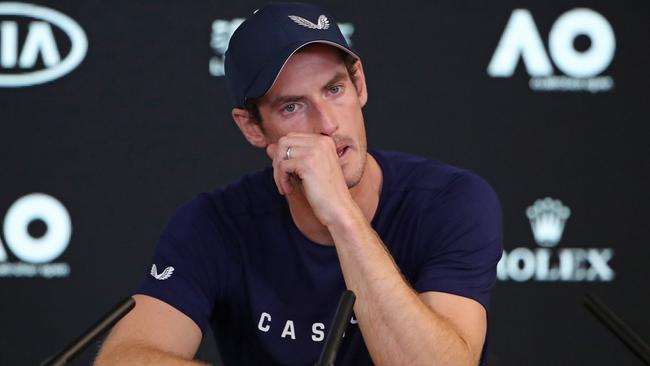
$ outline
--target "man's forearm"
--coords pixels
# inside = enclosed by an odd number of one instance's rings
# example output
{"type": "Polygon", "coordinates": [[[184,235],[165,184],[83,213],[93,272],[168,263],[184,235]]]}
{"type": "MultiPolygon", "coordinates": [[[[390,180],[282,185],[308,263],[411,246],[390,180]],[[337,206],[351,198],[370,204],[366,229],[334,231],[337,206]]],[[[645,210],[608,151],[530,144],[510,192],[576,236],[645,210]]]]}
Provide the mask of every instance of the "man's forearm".
{"type": "Polygon", "coordinates": [[[370,226],[359,209],[355,206],[328,227],[335,243],[347,287],[357,295],[357,301],[354,308],[366,344],[375,364],[382,365],[469,365],[477,363],[468,344],[445,318],[439,315],[419,298],[417,294],[407,283],[377,234],[370,226]]]}
{"type": "Polygon", "coordinates": [[[168,366],[204,366],[209,364],[185,359],[177,355],[159,350],[148,346],[136,344],[122,344],[106,349],[102,349],[94,362],[94,366],[125,366],[129,365],[146,366],[151,365],[168,366]]]}

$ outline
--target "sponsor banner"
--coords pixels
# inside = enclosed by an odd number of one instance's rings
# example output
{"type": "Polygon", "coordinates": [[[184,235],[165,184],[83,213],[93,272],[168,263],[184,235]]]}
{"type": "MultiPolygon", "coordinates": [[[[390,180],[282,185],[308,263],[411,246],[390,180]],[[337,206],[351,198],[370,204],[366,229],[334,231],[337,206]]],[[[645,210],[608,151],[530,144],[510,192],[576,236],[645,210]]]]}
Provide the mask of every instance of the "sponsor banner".
{"type": "Polygon", "coordinates": [[[548,53],[531,12],[526,9],[515,9],[512,13],[495,50],[487,68],[488,75],[495,78],[507,78],[512,77],[520,59],[523,63],[526,71],[530,77],[529,86],[534,91],[586,91],[592,93],[610,91],[614,86],[613,77],[599,75],[606,70],[613,60],[616,48],[616,38],[612,27],[605,17],[592,9],[576,8],[566,12],[559,17],[552,26],[548,35],[548,53]],[[560,75],[554,74],[553,64],[560,71],[560,75]],[[580,39],[585,47],[575,48],[580,39]]]}
{"type": "Polygon", "coordinates": [[[32,193],[19,199],[8,209],[3,222],[4,242],[0,239],[0,277],[40,277],[49,278],[70,276],[70,267],[68,263],[60,262],[54,262],[67,248],[70,242],[72,233],[72,226],[70,216],[64,205],[54,197],[41,193],[32,193]],[[11,261],[8,252],[14,255],[17,261],[11,261]],[[38,232],[38,225],[45,229],[38,232]]]}
{"type": "Polygon", "coordinates": [[[526,247],[520,247],[504,252],[497,268],[497,278],[501,281],[527,282],[531,281],[556,282],[609,282],[614,280],[615,274],[609,263],[615,254],[613,248],[585,248],[581,246],[574,246],[567,248],[555,248],[561,241],[566,222],[571,215],[571,210],[559,200],[547,197],[538,200],[525,211],[529,220],[535,241],[539,247],[534,249],[526,247]]]}
{"type": "Polygon", "coordinates": [[[25,87],[50,82],[62,77],[75,69],[85,58],[88,46],[88,42],[85,32],[77,22],[68,16],[53,9],[25,3],[11,2],[0,2],[0,87],[10,88],[25,87]],[[69,42],[70,46],[67,54],[62,54],[63,44],[69,42]],[[57,30],[67,37],[67,41],[56,37],[57,30]]]}

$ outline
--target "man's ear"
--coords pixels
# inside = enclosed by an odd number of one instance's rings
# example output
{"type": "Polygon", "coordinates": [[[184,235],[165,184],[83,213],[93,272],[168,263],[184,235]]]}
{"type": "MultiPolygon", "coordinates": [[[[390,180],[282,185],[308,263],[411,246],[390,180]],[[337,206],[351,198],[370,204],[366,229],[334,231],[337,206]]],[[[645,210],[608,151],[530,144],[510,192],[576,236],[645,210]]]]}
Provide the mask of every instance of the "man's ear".
{"type": "Polygon", "coordinates": [[[362,64],[360,60],[356,60],[354,66],[355,70],[356,68],[355,78],[353,82],[355,86],[361,107],[364,107],[367,102],[368,97],[366,83],[365,75],[364,73],[362,64]]]}
{"type": "Polygon", "coordinates": [[[247,110],[240,108],[232,108],[232,117],[246,139],[254,146],[262,148],[266,147],[268,143],[267,138],[261,126],[261,123],[254,118],[247,110]]]}

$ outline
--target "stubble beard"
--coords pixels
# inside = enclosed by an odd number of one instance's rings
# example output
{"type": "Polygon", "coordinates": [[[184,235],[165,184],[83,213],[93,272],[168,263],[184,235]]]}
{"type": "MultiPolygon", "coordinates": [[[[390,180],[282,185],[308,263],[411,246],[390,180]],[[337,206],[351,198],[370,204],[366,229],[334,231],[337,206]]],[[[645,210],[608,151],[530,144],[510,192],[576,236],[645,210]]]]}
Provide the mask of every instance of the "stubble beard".
{"type": "Polygon", "coordinates": [[[352,171],[347,174],[346,175],[344,171],[344,175],[347,187],[350,189],[358,185],[363,177],[366,168],[367,160],[367,144],[365,140],[359,144],[359,149],[358,153],[359,159],[358,163],[354,166],[352,171]]]}

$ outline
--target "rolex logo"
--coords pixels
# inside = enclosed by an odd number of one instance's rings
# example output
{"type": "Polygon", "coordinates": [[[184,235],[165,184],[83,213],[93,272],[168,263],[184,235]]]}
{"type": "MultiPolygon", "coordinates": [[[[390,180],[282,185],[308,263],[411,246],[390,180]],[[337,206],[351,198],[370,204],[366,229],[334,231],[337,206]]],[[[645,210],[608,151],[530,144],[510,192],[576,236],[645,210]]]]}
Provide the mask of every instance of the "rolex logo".
{"type": "Polygon", "coordinates": [[[585,248],[574,243],[565,248],[556,247],[562,238],[565,225],[567,220],[572,214],[570,209],[562,204],[560,200],[547,197],[535,201],[533,205],[527,208],[526,214],[529,219],[535,241],[541,247],[533,248],[522,246],[503,251],[503,255],[497,265],[497,278],[501,281],[525,282],[530,281],[575,282],[609,282],[614,280],[615,272],[609,263],[614,258],[614,249],[610,247],[585,248]]]}
{"type": "Polygon", "coordinates": [[[534,204],[526,209],[526,213],[529,220],[533,232],[534,238],[538,245],[545,247],[551,247],[557,245],[561,239],[566,221],[570,217],[571,213],[570,209],[562,204],[560,200],[550,198],[550,197],[536,200],[534,204]]]}

